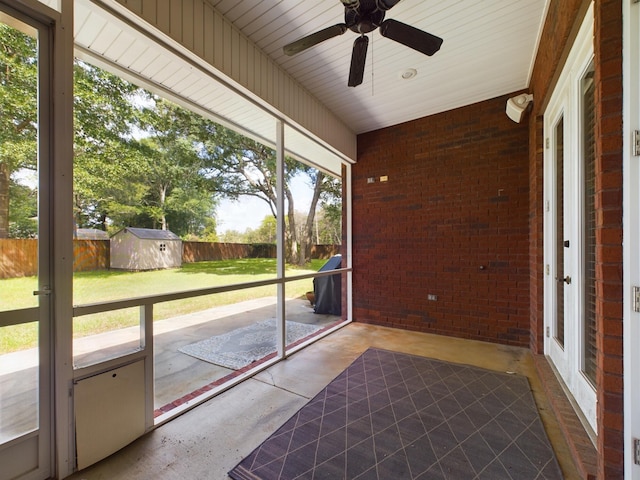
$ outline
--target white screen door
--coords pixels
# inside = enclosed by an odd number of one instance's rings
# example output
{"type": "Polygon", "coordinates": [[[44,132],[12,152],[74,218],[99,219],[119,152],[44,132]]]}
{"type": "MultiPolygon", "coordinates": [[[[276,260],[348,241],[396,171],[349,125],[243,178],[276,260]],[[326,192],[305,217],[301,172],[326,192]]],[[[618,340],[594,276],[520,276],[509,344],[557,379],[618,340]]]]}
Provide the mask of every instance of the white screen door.
{"type": "Polygon", "coordinates": [[[50,296],[48,201],[48,157],[49,147],[46,133],[48,122],[48,86],[49,36],[48,29],[19,12],[0,5],[0,479],[43,479],[51,476],[51,457],[50,296]]]}

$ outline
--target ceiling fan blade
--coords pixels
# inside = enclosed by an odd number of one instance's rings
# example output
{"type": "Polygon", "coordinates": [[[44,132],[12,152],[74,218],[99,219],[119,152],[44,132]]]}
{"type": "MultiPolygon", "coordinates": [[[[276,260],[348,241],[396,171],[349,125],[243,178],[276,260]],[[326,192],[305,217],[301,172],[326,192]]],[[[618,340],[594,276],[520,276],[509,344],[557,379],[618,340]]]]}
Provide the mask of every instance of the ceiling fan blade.
{"type": "Polygon", "coordinates": [[[401,0],[376,0],[376,3],[379,9],[384,10],[388,10],[390,9],[397,4],[401,0]]]}
{"type": "Polygon", "coordinates": [[[363,80],[367,50],[369,41],[368,37],[362,35],[355,40],[353,47],[349,76],[348,86],[353,87],[361,84],[363,80]]]}
{"type": "Polygon", "coordinates": [[[283,49],[284,54],[291,56],[303,51],[324,41],[344,33],[347,29],[347,24],[336,24],[302,38],[284,46],[283,49]]]}
{"type": "Polygon", "coordinates": [[[428,33],[406,24],[392,19],[389,19],[384,21],[380,27],[380,31],[382,35],[395,41],[403,44],[426,55],[430,56],[436,53],[440,48],[444,39],[428,33]]]}

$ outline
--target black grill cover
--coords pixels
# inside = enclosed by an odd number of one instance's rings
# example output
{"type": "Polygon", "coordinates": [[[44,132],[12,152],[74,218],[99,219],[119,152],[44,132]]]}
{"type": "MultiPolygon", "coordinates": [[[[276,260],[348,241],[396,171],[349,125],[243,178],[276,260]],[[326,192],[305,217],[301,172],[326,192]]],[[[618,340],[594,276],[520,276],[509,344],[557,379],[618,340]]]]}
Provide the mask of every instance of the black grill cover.
{"type": "MultiPolygon", "coordinates": [[[[335,274],[337,275],[319,277],[313,279],[315,301],[314,312],[320,314],[341,315],[341,274],[335,274]]],[[[320,268],[319,272],[340,269],[342,261],[341,255],[336,255],[331,258],[320,268]]]]}

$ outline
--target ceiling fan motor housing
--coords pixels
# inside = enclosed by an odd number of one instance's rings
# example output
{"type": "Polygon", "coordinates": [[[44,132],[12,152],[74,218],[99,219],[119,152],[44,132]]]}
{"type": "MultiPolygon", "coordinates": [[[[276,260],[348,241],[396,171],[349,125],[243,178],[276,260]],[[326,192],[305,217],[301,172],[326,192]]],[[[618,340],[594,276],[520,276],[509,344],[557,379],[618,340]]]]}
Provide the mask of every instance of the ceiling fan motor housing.
{"type": "MultiPolygon", "coordinates": [[[[401,0],[363,0],[362,2],[364,6],[363,9],[367,11],[372,11],[373,9],[372,4],[376,8],[382,10],[388,10],[397,4],[401,0]]],[[[355,10],[360,9],[361,0],[340,0],[347,9],[353,9],[355,10]]]]}
{"type": "Polygon", "coordinates": [[[358,34],[365,34],[371,32],[381,25],[385,16],[385,11],[374,8],[372,11],[367,11],[362,8],[360,10],[356,10],[345,8],[345,22],[349,29],[358,34]]]}

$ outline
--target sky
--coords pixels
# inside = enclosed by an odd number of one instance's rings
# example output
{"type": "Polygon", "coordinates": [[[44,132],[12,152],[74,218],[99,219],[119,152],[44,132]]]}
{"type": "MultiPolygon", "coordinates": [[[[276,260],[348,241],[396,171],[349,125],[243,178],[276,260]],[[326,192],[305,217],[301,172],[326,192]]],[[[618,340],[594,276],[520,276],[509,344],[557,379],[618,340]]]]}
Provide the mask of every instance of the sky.
{"type": "MultiPolygon", "coordinates": [[[[271,215],[271,211],[266,202],[253,197],[243,196],[238,201],[222,200],[216,211],[217,225],[217,233],[222,234],[229,230],[234,230],[243,233],[249,228],[254,229],[258,228],[265,216],[271,215]]],[[[302,175],[298,175],[292,179],[291,188],[295,201],[295,207],[296,211],[308,212],[312,197],[313,191],[311,187],[307,184],[308,178],[302,175]]]]}

